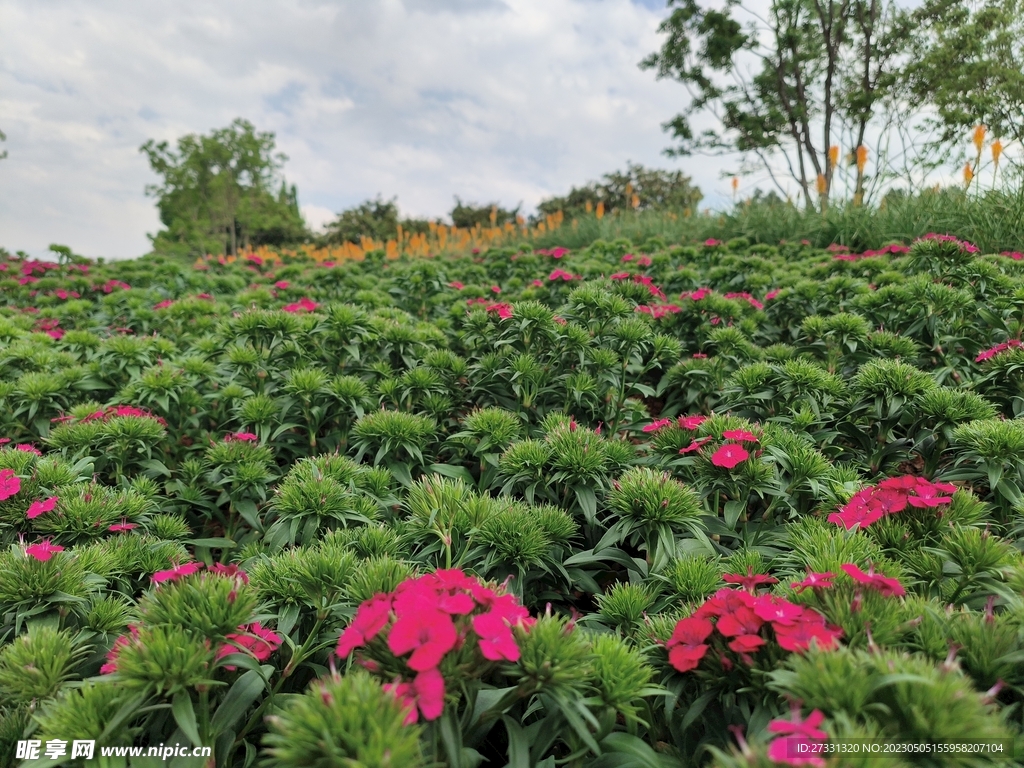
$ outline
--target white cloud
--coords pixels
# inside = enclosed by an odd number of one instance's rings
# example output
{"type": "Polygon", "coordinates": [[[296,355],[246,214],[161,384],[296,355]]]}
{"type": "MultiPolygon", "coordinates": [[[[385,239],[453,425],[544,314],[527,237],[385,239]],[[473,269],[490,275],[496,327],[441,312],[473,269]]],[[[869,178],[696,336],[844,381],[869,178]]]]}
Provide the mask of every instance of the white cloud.
{"type": "Polygon", "coordinates": [[[654,0],[227,0],[182,0],[169,4],[101,0],[40,3],[33,0],[0,0],[5,45],[0,50],[0,127],[8,136],[9,159],[0,162],[0,245],[40,254],[50,242],[63,242],[90,256],[131,257],[147,250],[146,234],[160,227],[154,206],[142,189],[155,181],[137,147],[150,138],[171,141],[188,132],[207,132],[242,116],[277,135],[279,148],[290,157],[284,173],[298,188],[303,212],[314,226],[338,210],[377,195],[397,196],[402,211],[412,215],[444,215],[457,193],[464,199],[532,207],[542,198],[622,167],[627,160],[687,171],[711,200],[728,198],[728,182],[718,178],[730,161],[718,159],[667,160],[660,153],[670,143],[660,126],[685,104],[685,89],[638,70],[638,61],[660,45],[656,28],[666,11],[654,0]]]}

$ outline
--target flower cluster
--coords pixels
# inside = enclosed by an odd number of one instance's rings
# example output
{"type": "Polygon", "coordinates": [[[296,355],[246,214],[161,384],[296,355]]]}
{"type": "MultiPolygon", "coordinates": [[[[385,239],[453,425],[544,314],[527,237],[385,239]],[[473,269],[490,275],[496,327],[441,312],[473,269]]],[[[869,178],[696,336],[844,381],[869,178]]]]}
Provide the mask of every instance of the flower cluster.
{"type": "Polygon", "coordinates": [[[80,422],[107,421],[111,418],[117,417],[140,418],[149,418],[154,419],[162,425],[166,426],[166,420],[156,416],[148,410],[133,406],[121,405],[116,406],[110,406],[105,409],[92,412],[81,418],[80,422]]]}
{"type": "Polygon", "coordinates": [[[753,297],[750,293],[744,292],[731,292],[723,295],[724,299],[741,299],[746,301],[754,308],[758,310],[764,310],[764,304],[753,297]]]}
{"type": "Polygon", "coordinates": [[[635,256],[632,254],[625,254],[621,259],[622,262],[635,262],[637,266],[644,267],[650,266],[652,263],[652,259],[646,255],[641,255],[635,256]]]}
{"type": "Polygon", "coordinates": [[[982,362],[990,359],[1010,349],[1018,348],[1024,345],[1020,340],[1015,339],[1011,339],[1006,342],[1001,343],[979,353],[974,362],[982,362]]]}
{"type": "MultiPolygon", "coordinates": [[[[769,644],[765,631],[770,629],[776,643],[786,651],[799,652],[807,650],[814,643],[823,650],[834,649],[842,632],[839,628],[828,625],[824,617],[813,609],[801,606],[773,594],[756,595],[757,585],[776,583],[774,578],[749,572],[747,575],[724,574],[724,581],[741,584],[745,589],[722,588],[706,601],[690,616],[679,621],[666,645],[670,664],[679,672],[687,672],[697,668],[711,646],[706,642],[715,632],[728,649],[738,654],[746,665],[753,665],[753,654],[769,644]]],[[[719,648],[719,659],[724,667],[731,668],[732,662],[719,648]]]]}
{"type": "Polygon", "coordinates": [[[881,256],[890,254],[895,255],[901,255],[909,252],[909,247],[902,245],[891,245],[876,249],[870,249],[858,254],[850,253],[838,253],[833,259],[840,261],[858,261],[863,259],[881,256]]]}
{"type": "Polygon", "coordinates": [[[318,303],[306,297],[304,297],[297,302],[287,304],[283,307],[283,311],[291,313],[307,312],[311,312],[315,310],[319,307],[318,303]]]}
{"type": "MultiPolygon", "coordinates": [[[[750,457],[750,453],[742,443],[757,443],[759,440],[757,436],[747,430],[727,430],[723,432],[723,437],[726,441],[717,448],[711,456],[711,463],[716,466],[728,469],[732,469],[750,457]]],[[[679,454],[686,454],[699,451],[714,438],[710,436],[693,440],[690,445],[680,449],[679,454]]]]}
{"type": "Polygon", "coordinates": [[[582,279],[582,275],[575,275],[569,272],[559,269],[555,269],[549,274],[548,279],[550,281],[560,280],[567,281],[582,279]]]}
{"type": "Polygon", "coordinates": [[[949,483],[929,481],[925,478],[911,475],[887,478],[877,485],[863,489],[857,493],[840,510],[829,515],[828,521],[850,530],[857,526],[865,528],[887,515],[901,512],[909,506],[916,508],[934,508],[950,504],[952,500],[951,494],[956,491],[956,486],[949,483]]]}
{"type": "Polygon", "coordinates": [[[927,241],[948,242],[955,243],[963,251],[971,254],[980,252],[980,249],[975,245],[967,241],[961,240],[953,235],[943,234],[929,233],[917,239],[920,241],[927,241]]]}
{"type": "MultiPolygon", "coordinates": [[[[399,678],[389,688],[409,706],[409,722],[416,722],[418,709],[425,719],[432,720],[440,716],[444,706],[445,680],[439,668],[448,653],[475,646],[485,661],[517,661],[520,653],[512,631],[513,626],[531,626],[534,621],[513,595],[497,591],[456,569],[439,571],[402,582],[393,593],[379,594],[361,604],[351,623],[340,636],[336,652],[342,660],[357,649],[368,644],[386,630],[386,646],[393,658],[401,658],[406,668],[415,674],[411,680],[399,678]]],[[[370,660],[367,667],[376,668],[376,664],[370,660]]]]}
{"type": "Polygon", "coordinates": [[[247,432],[235,432],[233,433],[228,433],[224,438],[224,442],[253,442],[258,441],[258,437],[256,434],[247,432]]]}

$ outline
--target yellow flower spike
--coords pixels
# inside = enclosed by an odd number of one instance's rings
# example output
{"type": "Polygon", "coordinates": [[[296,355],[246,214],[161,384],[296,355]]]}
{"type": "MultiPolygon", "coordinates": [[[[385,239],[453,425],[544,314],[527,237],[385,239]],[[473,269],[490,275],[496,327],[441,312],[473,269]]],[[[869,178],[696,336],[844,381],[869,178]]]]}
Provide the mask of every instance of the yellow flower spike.
{"type": "Polygon", "coordinates": [[[970,186],[974,177],[974,171],[970,163],[966,163],[963,172],[964,179],[967,186],[970,186]]]}
{"type": "Polygon", "coordinates": [[[987,128],[983,125],[978,125],[974,130],[972,140],[979,155],[982,151],[987,128]]]}
{"type": "Polygon", "coordinates": [[[605,212],[604,201],[599,201],[596,208],[596,217],[599,219],[603,218],[605,212]]]}
{"type": "Polygon", "coordinates": [[[994,164],[998,165],[999,159],[1001,155],[1003,150],[1003,146],[1000,140],[996,139],[991,146],[992,157],[994,164]]]}
{"type": "Polygon", "coordinates": [[[640,200],[638,195],[634,193],[631,199],[631,205],[633,209],[638,209],[640,204],[640,200]]]}
{"type": "Polygon", "coordinates": [[[833,169],[837,168],[840,153],[840,149],[838,145],[831,145],[828,150],[828,158],[830,167],[833,169]]]}
{"type": "Polygon", "coordinates": [[[824,174],[818,174],[817,179],[817,192],[820,196],[824,196],[827,191],[827,180],[824,174]]]}

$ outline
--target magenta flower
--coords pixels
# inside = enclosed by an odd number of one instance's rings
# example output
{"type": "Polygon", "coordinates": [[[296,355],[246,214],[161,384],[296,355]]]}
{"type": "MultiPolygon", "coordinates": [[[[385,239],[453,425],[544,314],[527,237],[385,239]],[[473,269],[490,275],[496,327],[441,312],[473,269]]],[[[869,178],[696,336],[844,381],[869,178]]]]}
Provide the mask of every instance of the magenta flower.
{"type": "Polygon", "coordinates": [[[172,581],[189,576],[199,571],[204,567],[204,563],[192,562],[176,566],[174,568],[153,573],[152,580],[154,584],[168,581],[172,581]]]}
{"type": "Polygon", "coordinates": [[[19,493],[21,488],[21,482],[12,469],[4,469],[0,471],[0,501],[5,500],[19,493]]]}
{"type": "Polygon", "coordinates": [[[26,548],[26,554],[41,562],[45,562],[51,559],[54,554],[65,550],[63,546],[51,544],[48,540],[31,546],[26,548]]]}
{"type": "Polygon", "coordinates": [[[750,454],[740,445],[732,443],[726,443],[719,448],[711,457],[712,464],[716,466],[731,469],[748,458],[750,454]]]}
{"type": "Polygon", "coordinates": [[[645,433],[649,433],[656,432],[669,425],[672,423],[672,419],[659,419],[643,427],[642,430],[645,433]]]}
{"type": "Polygon", "coordinates": [[[53,510],[59,498],[55,496],[42,501],[37,500],[32,502],[26,514],[27,519],[34,519],[53,510]]]}
{"type": "Polygon", "coordinates": [[[699,415],[683,416],[678,417],[678,424],[680,428],[692,431],[696,430],[702,423],[707,420],[706,416],[698,414],[699,415]]]}

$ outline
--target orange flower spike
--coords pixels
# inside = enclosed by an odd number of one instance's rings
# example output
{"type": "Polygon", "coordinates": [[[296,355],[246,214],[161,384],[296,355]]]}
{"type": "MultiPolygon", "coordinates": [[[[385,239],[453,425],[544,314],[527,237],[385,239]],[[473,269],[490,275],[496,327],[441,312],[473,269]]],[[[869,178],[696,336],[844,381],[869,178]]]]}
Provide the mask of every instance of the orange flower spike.
{"type": "Polygon", "coordinates": [[[605,212],[604,201],[599,201],[596,208],[596,217],[599,219],[603,218],[605,212]]]}
{"type": "Polygon", "coordinates": [[[1003,150],[1003,146],[1000,140],[996,139],[991,146],[992,157],[994,164],[998,165],[999,159],[1001,155],[1003,150]]]}
{"type": "Polygon", "coordinates": [[[734,194],[738,189],[739,184],[739,180],[737,176],[733,176],[731,182],[731,186],[734,194]]]}
{"type": "Polygon", "coordinates": [[[828,158],[830,167],[834,169],[837,167],[839,160],[840,149],[838,145],[831,145],[828,150],[828,158]]]}
{"type": "Polygon", "coordinates": [[[963,172],[965,183],[969,187],[975,175],[972,167],[970,163],[966,163],[963,172]]]}
{"type": "Polygon", "coordinates": [[[974,130],[972,140],[979,155],[982,151],[987,128],[983,125],[978,125],[974,130]]]}
{"type": "Polygon", "coordinates": [[[818,174],[817,179],[817,191],[820,196],[824,196],[827,191],[827,180],[824,174],[818,174]]]}
{"type": "Polygon", "coordinates": [[[868,148],[862,145],[856,149],[856,163],[858,170],[858,172],[863,173],[868,157],[868,148]]]}

